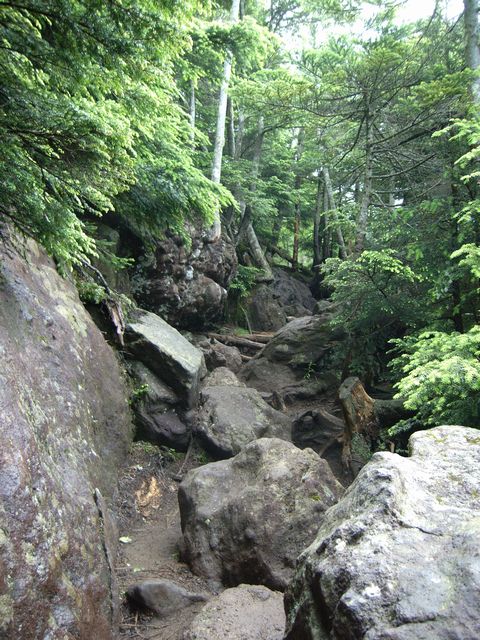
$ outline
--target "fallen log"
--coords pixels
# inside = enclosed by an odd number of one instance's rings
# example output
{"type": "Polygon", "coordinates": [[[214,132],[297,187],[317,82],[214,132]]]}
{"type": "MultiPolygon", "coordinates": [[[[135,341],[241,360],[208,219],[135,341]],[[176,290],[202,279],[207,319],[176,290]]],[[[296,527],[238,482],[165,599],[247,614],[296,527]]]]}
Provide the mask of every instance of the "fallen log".
{"type": "Polygon", "coordinates": [[[274,332],[270,332],[272,333],[254,333],[243,336],[242,337],[246,339],[264,344],[269,343],[272,338],[275,335],[274,332]]]}
{"type": "Polygon", "coordinates": [[[252,349],[259,350],[266,346],[262,343],[237,336],[229,334],[225,334],[209,333],[207,337],[215,339],[226,344],[232,344],[236,346],[252,349]]]}

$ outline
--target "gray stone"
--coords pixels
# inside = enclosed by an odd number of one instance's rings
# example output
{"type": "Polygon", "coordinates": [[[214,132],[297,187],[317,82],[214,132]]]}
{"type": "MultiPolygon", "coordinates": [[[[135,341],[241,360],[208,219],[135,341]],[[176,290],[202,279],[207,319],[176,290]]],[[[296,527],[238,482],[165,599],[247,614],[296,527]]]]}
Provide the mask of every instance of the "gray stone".
{"type": "Polygon", "coordinates": [[[127,324],[125,334],[125,340],[129,353],[139,360],[155,373],[159,378],[170,386],[186,403],[189,408],[194,407],[198,399],[200,381],[206,370],[202,353],[189,342],[176,330],[155,314],[142,310],[138,310],[132,321],[127,324]]]}
{"type": "Polygon", "coordinates": [[[235,374],[231,370],[224,367],[219,367],[213,371],[205,378],[204,383],[204,388],[219,386],[235,386],[245,388],[245,384],[239,380],[235,374]]]}
{"type": "Polygon", "coordinates": [[[343,488],[335,479],[327,463],[311,450],[300,450],[290,443],[277,439],[264,438],[249,444],[233,459],[208,464],[189,472],[179,488],[179,504],[187,558],[194,572],[216,581],[221,581],[227,586],[235,586],[241,583],[262,584],[274,589],[284,589],[292,576],[297,556],[314,538],[327,508],[334,504],[343,493],[343,488]]]}
{"type": "Polygon", "coordinates": [[[297,417],[292,426],[292,442],[300,448],[310,447],[321,456],[333,445],[341,442],[344,434],[345,426],[344,421],[322,409],[314,411],[310,410],[297,417]]]}
{"type": "Polygon", "coordinates": [[[83,307],[72,284],[58,275],[54,264],[38,246],[30,242],[18,252],[1,244],[0,331],[0,402],[1,412],[0,445],[0,638],[7,640],[35,640],[39,638],[111,638],[117,599],[111,561],[115,556],[113,526],[107,505],[115,489],[118,469],[125,461],[132,433],[127,402],[128,395],[116,357],[83,307]]]}
{"type": "Polygon", "coordinates": [[[311,314],[315,308],[316,300],[312,295],[309,287],[299,276],[283,269],[277,268],[273,268],[274,279],[271,288],[275,296],[286,310],[287,314],[299,317],[303,317],[311,314]]]}
{"type": "Polygon", "coordinates": [[[206,365],[209,370],[213,370],[219,367],[225,367],[236,373],[239,371],[243,363],[240,351],[237,347],[226,345],[215,339],[205,339],[197,343],[197,345],[204,354],[206,365]]]}
{"type": "Polygon", "coordinates": [[[269,286],[263,284],[257,287],[251,297],[247,309],[247,313],[251,329],[255,331],[276,331],[286,324],[287,320],[287,316],[278,300],[277,300],[269,286]]]}
{"type": "Polygon", "coordinates": [[[291,421],[289,417],[273,408],[263,400],[259,392],[254,389],[233,385],[225,375],[225,383],[215,386],[208,386],[202,389],[201,396],[201,405],[195,430],[204,447],[218,458],[227,458],[237,454],[246,445],[253,440],[265,437],[276,437],[291,441],[291,421]]]}
{"type": "Polygon", "coordinates": [[[263,586],[241,585],[235,588],[228,589],[205,605],[202,610],[195,618],[190,628],[184,635],[184,640],[282,640],[285,626],[285,617],[282,595],[263,586]]]}
{"type": "Polygon", "coordinates": [[[292,386],[304,381],[312,367],[321,372],[321,377],[327,385],[336,384],[334,375],[332,374],[330,361],[335,349],[344,337],[344,331],[339,327],[332,327],[331,322],[333,315],[331,309],[319,316],[310,316],[294,319],[276,333],[266,346],[250,361],[245,364],[241,371],[240,376],[248,385],[256,388],[261,391],[276,391],[280,393],[283,388],[292,386]]]}
{"type": "Polygon", "coordinates": [[[480,432],[474,429],[453,426],[444,426],[414,434],[410,440],[411,458],[405,458],[389,453],[376,453],[360,473],[341,501],[327,513],[314,542],[301,556],[295,576],[286,596],[288,640],[361,640],[476,640],[480,636],[480,432]]]}
{"type": "Polygon", "coordinates": [[[139,584],[129,587],[127,591],[127,597],[129,601],[134,607],[146,609],[152,611],[160,617],[167,617],[180,612],[183,609],[190,606],[195,603],[208,601],[208,597],[203,594],[189,592],[184,588],[177,584],[171,581],[163,579],[164,580],[157,580],[145,581],[139,584]]]}
{"type": "Polygon", "coordinates": [[[132,406],[137,428],[137,437],[159,445],[163,445],[181,451],[186,451],[190,438],[190,430],[177,413],[179,399],[172,389],[165,384],[146,367],[138,361],[130,364],[131,373],[135,376],[135,386],[132,406]]]}

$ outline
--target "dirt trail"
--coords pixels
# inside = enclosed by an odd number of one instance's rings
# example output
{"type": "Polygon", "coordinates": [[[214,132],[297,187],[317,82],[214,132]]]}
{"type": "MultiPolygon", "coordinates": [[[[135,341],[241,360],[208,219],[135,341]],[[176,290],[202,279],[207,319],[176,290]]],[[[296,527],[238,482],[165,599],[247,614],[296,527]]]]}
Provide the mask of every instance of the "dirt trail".
{"type": "MultiPolygon", "coordinates": [[[[193,575],[187,566],[179,560],[179,542],[181,538],[180,518],[177,501],[178,481],[173,480],[179,473],[184,463],[184,455],[163,451],[155,446],[140,442],[132,446],[127,467],[120,481],[120,491],[118,500],[120,547],[117,562],[117,571],[121,595],[130,585],[146,580],[169,579],[193,592],[213,593],[208,584],[200,578],[193,575]]],[[[202,603],[194,605],[171,617],[163,619],[147,613],[132,613],[125,602],[122,607],[123,618],[119,639],[130,638],[164,640],[181,640],[183,631],[201,607],[202,603]]],[[[194,452],[181,473],[199,465],[198,455],[194,452]]]]}

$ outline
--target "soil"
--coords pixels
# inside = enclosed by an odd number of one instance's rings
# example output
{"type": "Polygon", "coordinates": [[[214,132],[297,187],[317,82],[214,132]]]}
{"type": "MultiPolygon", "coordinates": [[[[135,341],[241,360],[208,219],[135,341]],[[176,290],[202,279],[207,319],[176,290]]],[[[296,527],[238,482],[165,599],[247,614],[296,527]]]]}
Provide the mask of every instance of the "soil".
{"type": "MultiPolygon", "coordinates": [[[[186,460],[185,455],[142,442],[136,442],[131,448],[128,464],[120,480],[118,502],[120,546],[116,565],[120,593],[124,594],[128,587],[143,580],[168,579],[193,592],[215,595],[214,589],[204,580],[192,574],[187,565],[182,562],[180,545],[181,537],[180,518],[177,501],[177,492],[179,480],[187,471],[207,461],[202,453],[194,449],[186,460]]],[[[119,639],[181,640],[184,630],[204,603],[197,603],[170,618],[161,618],[150,613],[132,610],[124,599],[122,606],[122,618],[119,639]]]]}

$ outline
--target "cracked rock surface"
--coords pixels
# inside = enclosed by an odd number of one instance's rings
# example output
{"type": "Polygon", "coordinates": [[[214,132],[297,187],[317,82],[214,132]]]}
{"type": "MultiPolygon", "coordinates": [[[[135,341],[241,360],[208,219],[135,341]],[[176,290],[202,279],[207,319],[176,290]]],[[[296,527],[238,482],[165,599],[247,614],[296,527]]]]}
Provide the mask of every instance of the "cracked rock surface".
{"type": "Polygon", "coordinates": [[[372,640],[474,640],[480,637],[480,438],[478,430],[462,427],[444,426],[414,434],[410,440],[411,458],[405,458],[389,453],[377,453],[363,469],[342,500],[328,511],[315,541],[301,556],[294,579],[286,593],[287,640],[359,639],[372,640]]]}

